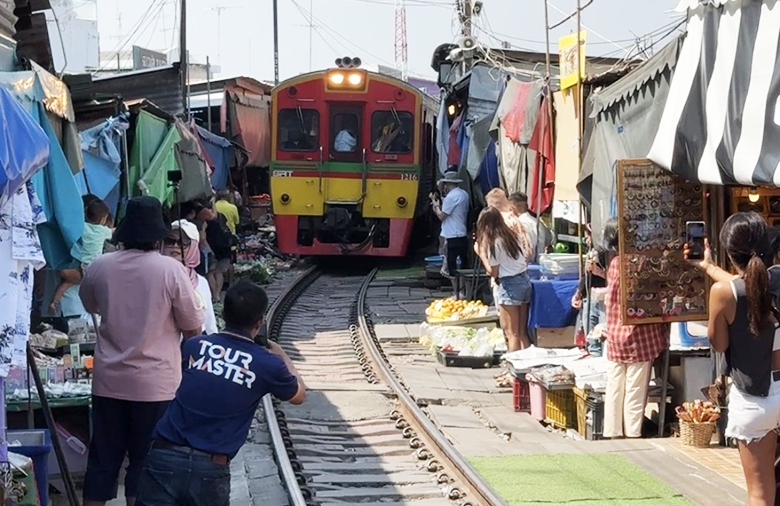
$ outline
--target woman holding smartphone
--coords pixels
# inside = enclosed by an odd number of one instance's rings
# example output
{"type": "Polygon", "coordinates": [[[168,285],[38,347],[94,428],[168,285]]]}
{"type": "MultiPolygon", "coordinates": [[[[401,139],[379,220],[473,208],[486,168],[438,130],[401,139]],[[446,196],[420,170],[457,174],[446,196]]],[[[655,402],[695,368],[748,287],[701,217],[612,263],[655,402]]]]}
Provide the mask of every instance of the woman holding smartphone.
{"type": "MultiPolygon", "coordinates": [[[[780,335],[777,318],[772,306],[772,288],[774,276],[769,271],[773,255],[770,247],[766,221],[759,214],[739,212],[728,218],[721,231],[720,241],[737,273],[736,277],[727,273],[713,264],[708,246],[705,241],[704,259],[696,264],[717,280],[710,292],[708,335],[713,350],[726,354],[727,373],[732,381],[728,398],[729,416],[725,435],[738,441],[739,454],[746,480],[750,506],[771,506],[775,504],[776,487],[774,463],[777,440],[776,430],[780,427],[780,335]]],[[[686,256],[690,259],[690,248],[686,244],[686,256]]]]}

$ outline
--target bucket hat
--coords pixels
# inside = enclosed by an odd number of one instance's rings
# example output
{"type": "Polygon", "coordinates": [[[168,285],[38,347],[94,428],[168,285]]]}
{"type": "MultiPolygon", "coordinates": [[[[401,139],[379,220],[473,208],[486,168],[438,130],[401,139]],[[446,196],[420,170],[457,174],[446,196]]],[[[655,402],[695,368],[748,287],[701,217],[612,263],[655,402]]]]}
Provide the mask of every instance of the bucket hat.
{"type": "Polygon", "coordinates": [[[117,228],[115,239],[121,243],[153,243],[161,241],[167,237],[169,229],[164,217],[161,203],[153,197],[143,196],[128,200],[125,216],[117,228]]]}

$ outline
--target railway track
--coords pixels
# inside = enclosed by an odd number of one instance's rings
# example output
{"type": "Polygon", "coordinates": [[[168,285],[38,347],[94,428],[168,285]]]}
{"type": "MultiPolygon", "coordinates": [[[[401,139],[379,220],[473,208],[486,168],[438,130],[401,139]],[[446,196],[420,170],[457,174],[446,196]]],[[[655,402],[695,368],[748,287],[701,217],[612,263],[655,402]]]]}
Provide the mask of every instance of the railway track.
{"type": "Polygon", "coordinates": [[[280,343],[290,356],[309,387],[307,402],[299,407],[276,403],[266,396],[263,407],[277,462],[291,504],[295,506],[360,504],[371,505],[467,506],[507,506],[504,502],[453,447],[407,392],[387,361],[375,335],[366,307],[366,293],[376,269],[364,277],[324,273],[315,267],[300,276],[273,304],[268,313],[269,336],[280,343]]]}

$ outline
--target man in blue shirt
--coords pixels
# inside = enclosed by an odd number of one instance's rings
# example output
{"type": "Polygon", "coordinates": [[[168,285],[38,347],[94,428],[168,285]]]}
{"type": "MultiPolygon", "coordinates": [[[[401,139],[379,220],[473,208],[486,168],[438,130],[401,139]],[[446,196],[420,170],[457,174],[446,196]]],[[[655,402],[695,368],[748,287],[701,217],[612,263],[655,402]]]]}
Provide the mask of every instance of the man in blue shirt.
{"type": "Polygon", "coordinates": [[[443,273],[451,279],[453,284],[453,295],[457,298],[462,298],[457,259],[460,258],[462,268],[466,265],[468,250],[469,250],[467,224],[469,208],[469,194],[457,185],[464,181],[456,176],[458,171],[454,168],[445,173],[443,178],[439,180],[444,197],[442,202],[434,193],[430,196],[434,213],[442,222],[440,235],[445,241],[446,252],[443,273]]]}
{"type": "Polygon", "coordinates": [[[253,339],[261,327],[268,300],[263,288],[246,281],[240,281],[227,291],[224,303],[225,330],[217,334],[189,339],[183,346],[183,379],[174,399],[156,428],[151,449],[144,464],[138,488],[136,506],[229,506],[230,486],[229,463],[245,442],[256,410],[263,396],[270,393],[281,400],[300,405],[305,399],[305,388],[291,361],[278,344],[270,343],[267,349],[255,343],[253,339]]]}

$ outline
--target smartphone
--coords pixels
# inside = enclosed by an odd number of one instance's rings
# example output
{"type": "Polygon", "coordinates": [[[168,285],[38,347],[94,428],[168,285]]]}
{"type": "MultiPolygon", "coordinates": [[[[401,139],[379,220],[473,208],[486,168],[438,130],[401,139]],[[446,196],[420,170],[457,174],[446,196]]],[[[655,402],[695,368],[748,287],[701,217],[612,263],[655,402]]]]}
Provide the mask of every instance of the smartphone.
{"type": "Polygon", "coordinates": [[[704,241],[706,234],[705,222],[701,221],[688,221],[686,224],[686,239],[689,249],[689,254],[688,258],[692,260],[702,260],[704,257],[704,241]]]}

